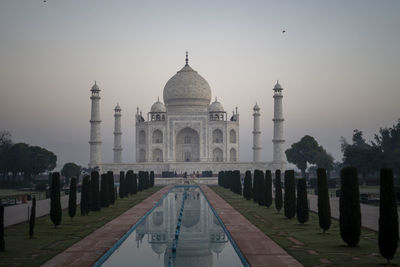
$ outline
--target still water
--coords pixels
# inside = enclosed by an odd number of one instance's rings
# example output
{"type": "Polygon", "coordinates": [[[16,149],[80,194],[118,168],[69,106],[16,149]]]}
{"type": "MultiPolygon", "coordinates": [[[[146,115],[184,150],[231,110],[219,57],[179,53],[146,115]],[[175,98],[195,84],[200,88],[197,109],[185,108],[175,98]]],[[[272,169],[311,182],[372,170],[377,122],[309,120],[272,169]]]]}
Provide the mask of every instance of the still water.
{"type": "Polygon", "coordinates": [[[131,233],[126,239],[111,255],[102,265],[103,266],[177,266],[243,266],[243,264],[205,198],[199,188],[194,186],[190,187],[175,187],[158,203],[156,207],[131,233]]]}

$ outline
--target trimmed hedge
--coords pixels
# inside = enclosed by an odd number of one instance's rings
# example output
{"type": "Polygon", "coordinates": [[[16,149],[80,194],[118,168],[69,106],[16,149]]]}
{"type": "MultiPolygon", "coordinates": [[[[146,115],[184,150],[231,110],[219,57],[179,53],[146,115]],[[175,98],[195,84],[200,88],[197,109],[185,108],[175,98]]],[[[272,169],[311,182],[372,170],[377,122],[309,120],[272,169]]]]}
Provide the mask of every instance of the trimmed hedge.
{"type": "Polygon", "coordinates": [[[30,217],[29,224],[29,234],[30,238],[32,238],[34,234],[34,230],[36,214],[36,200],[35,196],[32,200],[32,204],[30,217]]]}
{"type": "Polygon", "coordinates": [[[91,203],[90,207],[92,211],[100,211],[101,207],[100,199],[99,182],[99,174],[97,171],[93,171],[91,174],[91,203]]]}
{"type": "Polygon", "coordinates": [[[243,197],[247,199],[248,200],[252,199],[253,194],[252,185],[252,180],[251,173],[248,169],[245,174],[243,189],[243,197]]]}
{"type": "Polygon", "coordinates": [[[50,218],[54,225],[54,227],[56,227],[61,224],[62,216],[62,211],[60,199],[60,176],[58,172],[54,172],[52,175],[52,180],[50,192],[51,205],[50,210],[50,218]]]}
{"type": "Polygon", "coordinates": [[[272,204],[272,174],[270,170],[266,170],[265,177],[265,206],[267,206],[269,208],[272,204]]]}
{"type": "Polygon", "coordinates": [[[91,187],[90,183],[91,183],[89,175],[85,175],[82,182],[81,199],[80,207],[81,215],[84,216],[88,215],[90,210],[91,196],[91,187]]]}
{"type": "Polygon", "coordinates": [[[320,228],[322,228],[324,233],[330,228],[331,222],[331,213],[329,195],[329,191],[328,187],[326,170],[322,168],[318,168],[317,171],[317,175],[318,197],[318,210],[319,224],[320,228]]]}
{"type": "Polygon", "coordinates": [[[309,217],[309,212],[307,194],[306,178],[302,178],[297,181],[297,218],[299,222],[299,223],[304,223],[308,221],[309,217]]]}
{"type": "Polygon", "coordinates": [[[283,204],[282,195],[282,191],[281,176],[281,172],[280,170],[276,170],[275,173],[275,207],[278,213],[279,213],[282,208],[283,204]]]}
{"type": "Polygon", "coordinates": [[[295,187],[295,183],[294,170],[286,170],[284,176],[285,180],[284,185],[285,192],[284,197],[284,213],[287,218],[290,219],[294,217],[296,212],[296,202],[295,187]]]}
{"type": "Polygon", "coordinates": [[[77,179],[76,177],[72,177],[70,180],[70,189],[69,193],[68,212],[71,219],[75,216],[76,212],[77,200],[77,194],[76,190],[77,184],[77,179]]]}

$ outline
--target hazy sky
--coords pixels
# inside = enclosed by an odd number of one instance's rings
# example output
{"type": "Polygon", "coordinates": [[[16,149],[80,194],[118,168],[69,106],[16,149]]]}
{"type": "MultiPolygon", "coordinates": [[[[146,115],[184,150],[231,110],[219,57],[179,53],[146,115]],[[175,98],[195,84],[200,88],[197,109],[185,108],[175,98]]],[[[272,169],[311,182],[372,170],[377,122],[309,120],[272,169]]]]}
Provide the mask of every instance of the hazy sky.
{"type": "Polygon", "coordinates": [[[240,160],[247,161],[252,159],[252,109],[256,100],[261,108],[263,160],[272,160],[272,146],[273,86],[278,78],[284,88],[285,146],[289,146],[306,134],[314,136],[337,160],[341,160],[340,135],[350,139],[354,128],[364,131],[368,140],[382,127],[392,126],[400,116],[400,1],[208,1],[115,1],[49,0],[45,3],[41,0],[0,0],[0,130],[10,130],[14,141],[42,146],[57,153],[59,165],[71,161],[87,166],[89,155],[90,88],[96,79],[101,91],[101,103],[103,158],[105,162],[112,162],[113,128],[113,109],[118,101],[123,109],[123,157],[126,162],[134,162],[134,115],[138,105],[146,114],[159,95],[161,99],[164,85],[184,64],[185,50],[189,51],[190,65],[209,82],[213,92],[229,113],[238,105],[240,116],[240,160]]]}

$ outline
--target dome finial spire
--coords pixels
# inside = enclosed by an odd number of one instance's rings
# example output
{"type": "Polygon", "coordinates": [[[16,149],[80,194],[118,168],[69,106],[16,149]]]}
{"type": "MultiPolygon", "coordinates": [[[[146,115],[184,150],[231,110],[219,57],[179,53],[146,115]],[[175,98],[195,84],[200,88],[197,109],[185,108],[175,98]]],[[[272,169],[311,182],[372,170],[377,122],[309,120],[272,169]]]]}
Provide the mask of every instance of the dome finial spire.
{"type": "Polygon", "coordinates": [[[188,51],[186,51],[186,59],[185,60],[187,66],[188,64],[188,60],[189,62],[188,57],[188,51]]]}

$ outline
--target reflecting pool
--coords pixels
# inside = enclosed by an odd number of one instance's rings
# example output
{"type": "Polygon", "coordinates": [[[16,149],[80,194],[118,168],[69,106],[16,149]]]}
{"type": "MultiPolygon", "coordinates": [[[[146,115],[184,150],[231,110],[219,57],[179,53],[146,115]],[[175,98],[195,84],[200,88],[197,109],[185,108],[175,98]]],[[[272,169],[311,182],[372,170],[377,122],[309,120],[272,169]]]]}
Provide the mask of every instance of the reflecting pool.
{"type": "Polygon", "coordinates": [[[143,218],[128,236],[104,262],[101,266],[192,266],[244,266],[242,260],[236,252],[225,231],[219,222],[198,186],[185,186],[183,187],[175,187],[168,192],[147,217],[143,218]]]}

